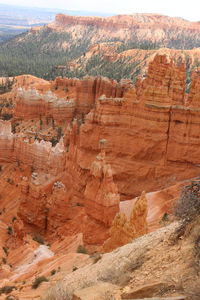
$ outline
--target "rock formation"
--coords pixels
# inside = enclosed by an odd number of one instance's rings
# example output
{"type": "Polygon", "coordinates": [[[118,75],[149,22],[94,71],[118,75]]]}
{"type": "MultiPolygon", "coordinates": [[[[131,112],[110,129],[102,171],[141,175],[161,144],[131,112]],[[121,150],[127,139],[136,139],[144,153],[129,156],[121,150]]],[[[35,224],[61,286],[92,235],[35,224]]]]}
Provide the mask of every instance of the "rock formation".
{"type": "Polygon", "coordinates": [[[184,179],[198,175],[198,145],[199,141],[197,128],[198,121],[193,124],[193,119],[197,120],[198,111],[185,105],[185,98],[184,94],[185,86],[185,80],[184,67],[181,62],[177,65],[163,56],[157,56],[150,65],[149,71],[145,79],[137,82],[136,87],[132,87],[126,92],[122,98],[113,98],[101,97],[97,100],[96,107],[87,116],[85,122],[81,127],[79,146],[79,163],[82,168],[89,169],[92,159],[91,151],[97,151],[98,143],[97,139],[106,138],[109,142],[108,148],[107,161],[112,164],[114,179],[118,187],[120,194],[127,195],[138,195],[144,187],[148,191],[154,189],[151,180],[156,181],[157,189],[172,183],[176,180],[184,179]],[[87,144],[83,142],[87,139],[87,144]],[[189,130],[190,127],[194,129],[189,130]],[[189,145],[187,142],[189,138],[189,145]]]}
{"type": "Polygon", "coordinates": [[[200,104],[199,103],[200,84],[200,70],[198,67],[193,74],[192,82],[188,99],[188,105],[191,107],[198,108],[200,104]]]}
{"type": "Polygon", "coordinates": [[[11,123],[8,121],[4,121],[0,120],[0,161],[12,161],[13,159],[14,143],[14,139],[13,135],[11,131],[11,123]]]}
{"type": "Polygon", "coordinates": [[[111,167],[110,165],[106,164],[105,159],[105,153],[100,153],[96,158],[91,167],[91,177],[86,187],[84,195],[86,200],[85,199],[85,203],[86,213],[93,218],[102,222],[108,227],[112,222],[113,217],[115,216],[119,209],[119,196],[116,185],[114,184],[113,179],[111,167]]]}
{"type": "Polygon", "coordinates": [[[62,78],[56,78],[55,81],[50,84],[46,81],[42,81],[32,76],[32,81],[30,85],[31,76],[17,76],[15,85],[11,94],[11,101],[16,105],[13,113],[16,118],[29,119],[42,117],[45,121],[53,119],[57,123],[69,123],[75,116],[81,116],[89,112],[94,105],[96,99],[104,93],[107,97],[122,97],[126,85],[119,84],[115,81],[100,77],[95,78],[89,77],[85,77],[83,80],[62,78]],[[22,82],[22,86],[20,87],[21,82],[22,82]]]}
{"type": "Polygon", "coordinates": [[[114,219],[112,225],[110,229],[110,238],[105,242],[103,247],[106,252],[110,251],[116,248],[126,244],[132,241],[133,239],[138,237],[147,233],[148,226],[147,223],[147,211],[148,209],[147,204],[147,200],[145,196],[145,192],[143,192],[141,196],[137,198],[134,206],[131,213],[129,221],[127,218],[125,214],[121,213],[117,214],[114,219]]]}
{"type": "Polygon", "coordinates": [[[82,259],[83,254],[77,252],[109,251],[161,226],[163,215],[172,213],[172,205],[176,200],[182,185],[186,184],[185,180],[199,175],[200,138],[199,133],[200,114],[198,101],[199,89],[199,75],[198,70],[194,73],[190,93],[186,95],[186,68],[181,58],[175,61],[165,55],[157,55],[150,63],[148,72],[144,78],[139,78],[135,85],[130,80],[124,80],[119,83],[105,78],[64,79],[58,78],[54,81],[48,82],[29,76],[18,76],[12,90],[0,97],[1,105],[13,113],[7,116],[10,120],[0,120],[0,253],[2,257],[0,278],[29,280],[29,289],[36,276],[45,274],[49,275],[68,259],[67,271],[71,273],[82,262],[86,263],[88,256],[82,259]],[[51,252],[45,244],[42,248],[34,238],[40,234],[43,242],[50,245],[51,252]]]}
{"type": "MultiPolygon", "coordinates": [[[[82,80],[58,78],[51,83],[29,76],[18,76],[11,92],[5,95],[13,104],[13,118],[9,121],[1,121],[0,145],[1,161],[17,163],[18,167],[29,167],[28,178],[34,172],[38,173],[38,179],[33,183],[33,178],[28,180],[28,188],[21,200],[20,209],[20,217],[27,223],[44,230],[48,223],[49,232],[54,232],[53,228],[57,228],[67,220],[73,223],[73,231],[66,225],[64,232],[81,232],[81,226],[75,226],[75,211],[90,224],[90,228],[96,224],[100,231],[105,229],[105,236],[100,237],[101,242],[97,241],[95,236],[93,242],[99,244],[107,238],[108,230],[118,209],[119,194],[122,200],[131,199],[140,194],[144,188],[147,192],[157,190],[174,184],[178,181],[199,175],[199,147],[198,124],[199,113],[198,108],[198,71],[193,76],[193,81],[189,96],[185,97],[185,67],[181,59],[177,59],[175,63],[171,58],[164,55],[157,55],[150,64],[148,73],[144,79],[139,79],[135,86],[129,81],[124,81],[120,83],[100,77],[94,78],[89,77],[82,80]],[[58,123],[62,131],[59,142],[53,147],[49,141],[53,134],[53,127],[58,128],[58,123]],[[108,141],[106,148],[106,161],[102,152],[98,157],[99,147],[99,141],[104,139],[108,141]],[[59,213],[59,217],[54,214],[56,206],[62,212],[62,205],[72,205],[70,209],[66,209],[64,214],[59,213]],[[42,136],[47,137],[46,131],[50,132],[49,137],[45,142],[38,137],[41,131],[45,132],[42,136]],[[70,102],[74,98],[74,108],[67,111],[65,104],[70,102]],[[65,188],[61,190],[53,187],[56,182],[61,182],[65,188]],[[18,122],[16,133],[12,133],[13,127],[18,122]],[[53,221],[47,222],[49,212],[52,217],[53,221]],[[71,219],[69,210],[73,207],[74,212],[71,219]],[[35,132],[36,136],[30,136],[30,129],[35,132]],[[59,113],[58,107],[63,108],[63,115],[59,113]],[[42,119],[44,124],[34,125],[42,119]],[[46,124],[45,118],[52,120],[46,124]],[[29,218],[29,209],[32,213],[29,218]],[[32,200],[34,204],[30,207],[32,200]]],[[[89,236],[90,229],[84,226],[87,232],[85,236],[89,236]]]]}
{"type": "Polygon", "coordinates": [[[53,174],[57,174],[64,170],[65,158],[65,153],[64,148],[63,139],[60,139],[59,143],[54,147],[51,146],[53,145],[49,142],[35,140],[34,142],[28,138],[23,135],[14,135],[11,130],[11,123],[8,121],[0,121],[0,150],[1,152],[0,161],[11,162],[15,162],[24,164],[36,169],[45,171],[53,174]]]}
{"type": "MultiPolygon", "coordinates": [[[[85,210],[87,217],[85,221],[85,225],[84,238],[85,242],[89,244],[94,244],[94,240],[95,238],[95,243],[100,244],[102,243],[102,237],[98,230],[93,231],[92,227],[98,226],[102,228],[104,235],[107,233],[108,229],[111,225],[114,218],[119,209],[120,196],[118,192],[117,188],[113,181],[113,177],[111,167],[109,164],[106,164],[105,157],[105,151],[106,150],[102,149],[100,154],[96,157],[96,161],[93,162],[91,166],[90,175],[85,189],[84,196],[85,200],[84,202],[85,210]]],[[[107,142],[104,140],[99,141],[102,143],[107,142]]]]}
{"type": "Polygon", "coordinates": [[[121,37],[121,39],[130,39],[131,35],[133,35],[133,30],[136,37],[140,39],[144,39],[151,41],[156,42],[164,40],[168,38],[167,34],[169,31],[173,32],[174,39],[176,36],[176,31],[178,27],[180,31],[189,32],[196,38],[199,32],[199,22],[191,22],[178,18],[172,18],[155,14],[142,14],[124,15],[120,15],[109,17],[102,18],[98,17],[78,17],[61,14],[58,14],[55,19],[55,21],[47,26],[49,30],[58,31],[66,31],[71,32],[74,28],[76,31],[79,27],[80,32],[85,30],[89,26],[93,26],[96,30],[96,36],[92,39],[97,41],[101,33],[102,29],[104,33],[104,38],[109,37],[121,37]]]}

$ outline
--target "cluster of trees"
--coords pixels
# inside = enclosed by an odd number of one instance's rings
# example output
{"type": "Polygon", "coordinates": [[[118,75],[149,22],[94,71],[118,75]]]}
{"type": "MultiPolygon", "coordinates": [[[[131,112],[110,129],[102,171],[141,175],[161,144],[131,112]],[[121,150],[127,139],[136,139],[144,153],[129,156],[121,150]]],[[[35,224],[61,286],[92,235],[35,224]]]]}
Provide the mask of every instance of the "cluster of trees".
{"type": "Polygon", "coordinates": [[[117,61],[106,61],[102,55],[93,55],[88,61],[79,68],[78,68],[74,70],[67,69],[63,70],[60,74],[56,74],[59,75],[70,77],[78,77],[78,78],[82,77],[86,75],[93,76],[104,76],[119,81],[124,78],[126,78],[130,79],[134,81],[138,75],[140,71],[140,61],[131,62],[129,57],[117,60],[117,61]]]}
{"type": "Polygon", "coordinates": [[[195,37],[191,35],[190,35],[186,32],[177,32],[177,34],[174,34],[174,38],[172,37],[170,32],[167,32],[167,40],[166,47],[169,48],[180,49],[184,50],[185,49],[191,49],[200,47],[200,36],[198,35],[195,37]]]}
{"type": "Polygon", "coordinates": [[[165,30],[166,37],[165,40],[158,42],[153,42],[148,40],[144,38],[142,41],[138,39],[137,34],[133,33],[129,41],[123,43],[118,47],[117,51],[120,52],[131,49],[136,49],[153,50],[158,49],[163,47],[175,49],[191,49],[200,47],[200,36],[198,35],[195,37],[191,35],[190,35],[186,32],[179,32],[177,29],[177,32],[173,32],[173,38],[172,36],[172,32],[168,30],[165,30]]]}
{"type": "MultiPolygon", "coordinates": [[[[67,66],[68,62],[81,56],[87,51],[92,42],[92,38],[96,35],[96,30],[94,26],[88,26],[83,36],[76,34],[75,39],[69,32],[54,32],[44,27],[43,30],[33,33],[24,33],[6,42],[0,44],[0,76],[14,76],[24,74],[30,74],[50,80],[55,78],[56,76],[81,77],[85,75],[100,75],[105,76],[119,80],[122,78],[129,78],[134,80],[139,72],[139,62],[129,62],[129,58],[112,62],[105,61],[100,55],[95,55],[80,68],[71,71],[67,66]],[[61,65],[67,68],[60,70],[55,67],[61,65]]],[[[121,41],[121,45],[115,50],[119,53],[125,50],[132,49],[143,49],[148,50],[157,49],[164,46],[167,47],[180,49],[191,48],[200,46],[200,37],[197,36],[196,38],[188,36],[187,33],[174,33],[175,38],[170,38],[171,32],[166,32],[167,38],[161,43],[157,43],[146,40],[148,39],[139,40],[134,31],[129,41],[121,41]]],[[[101,42],[112,42],[119,41],[119,39],[102,39],[101,42]]]]}
{"type": "Polygon", "coordinates": [[[54,76],[54,67],[61,64],[65,64],[72,59],[80,56],[87,49],[89,42],[87,38],[83,40],[73,41],[70,34],[66,32],[61,33],[51,32],[47,29],[46,29],[34,34],[26,33],[4,43],[0,44],[0,76],[14,76],[24,74],[30,74],[47,79],[52,79],[54,76]],[[70,40],[69,46],[65,46],[70,40]]]}
{"type": "Polygon", "coordinates": [[[161,44],[159,43],[152,42],[148,40],[139,41],[137,37],[135,36],[133,36],[130,41],[123,43],[117,48],[117,52],[120,53],[127,50],[131,49],[135,49],[152,50],[159,49],[161,46],[161,44]]]}

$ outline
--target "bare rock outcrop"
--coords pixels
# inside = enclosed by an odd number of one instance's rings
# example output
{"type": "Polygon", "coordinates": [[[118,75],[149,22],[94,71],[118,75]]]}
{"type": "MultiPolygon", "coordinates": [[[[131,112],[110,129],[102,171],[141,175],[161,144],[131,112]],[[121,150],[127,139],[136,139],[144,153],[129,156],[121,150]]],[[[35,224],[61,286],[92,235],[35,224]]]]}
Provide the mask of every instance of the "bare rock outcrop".
{"type": "MultiPolygon", "coordinates": [[[[0,160],[7,163],[14,162],[18,169],[29,168],[28,176],[28,184],[23,186],[21,200],[19,208],[21,219],[26,223],[44,230],[50,234],[55,234],[55,230],[59,230],[59,236],[84,232],[84,240],[86,244],[102,245],[109,236],[109,229],[115,216],[119,211],[119,201],[131,199],[141,194],[142,189],[148,191],[160,190],[182,180],[194,177],[199,175],[199,160],[200,150],[198,95],[198,71],[193,76],[193,83],[187,100],[185,93],[185,67],[180,58],[175,61],[165,55],[157,55],[150,64],[148,73],[144,79],[139,79],[134,86],[130,81],[124,80],[120,83],[101,77],[88,77],[81,80],[76,79],[58,78],[52,82],[48,82],[29,76],[19,76],[11,92],[4,97],[12,98],[14,115],[12,121],[0,121],[0,160]],[[59,141],[54,148],[51,143],[38,138],[28,138],[23,126],[40,119],[40,114],[44,118],[51,118],[60,124],[64,136],[59,141]],[[105,140],[109,142],[99,155],[99,140],[105,140]],[[75,110],[65,110],[65,104],[73,103],[69,100],[73,98],[75,110]],[[20,123],[18,132],[12,132],[12,126],[16,121],[20,123]],[[39,174],[36,180],[30,179],[30,170],[39,174]],[[62,182],[64,188],[53,187],[56,182],[62,182]],[[76,214],[81,218],[80,225],[76,219],[76,214]],[[53,221],[49,222],[48,213],[53,221]],[[63,114],[59,111],[63,106],[63,114]],[[62,207],[66,207],[62,215],[62,207]]],[[[46,127],[50,132],[52,124],[46,127]]]]}
{"type": "Polygon", "coordinates": [[[120,196],[119,196],[117,188],[114,182],[112,173],[111,166],[106,163],[105,158],[105,152],[103,148],[100,154],[96,158],[96,159],[91,166],[90,175],[84,194],[85,199],[84,203],[85,207],[85,211],[87,215],[87,218],[85,222],[85,227],[84,238],[85,242],[90,244],[95,243],[102,244],[102,239],[101,235],[95,232],[95,236],[92,230],[90,234],[89,230],[91,230],[91,226],[88,228],[87,224],[93,223],[97,223],[100,227],[104,227],[104,231],[105,236],[108,230],[111,225],[114,218],[119,209],[120,196]]]}
{"type": "Polygon", "coordinates": [[[41,118],[52,119],[59,124],[66,122],[70,123],[74,116],[81,116],[89,112],[94,105],[97,98],[103,94],[104,94],[110,97],[122,96],[126,86],[125,84],[120,84],[113,80],[101,77],[94,78],[92,77],[85,77],[81,80],[64,78],[57,78],[51,83],[32,77],[32,83],[30,83],[30,77],[25,75],[16,78],[16,82],[10,95],[11,100],[15,105],[13,113],[16,118],[22,118],[26,120],[34,118],[41,118]]]}
{"type": "Polygon", "coordinates": [[[110,229],[110,238],[104,243],[103,248],[106,252],[110,251],[116,248],[126,244],[133,240],[133,239],[143,235],[147,233],[148,229],[147,220],[147,211],[148,209],[146,196],[144,191],[141,196],[137,199],[131,213],[130,219],[127,219],[126,215],[122,213],[117,214],[114,219],[112,225],[110,229]]]}
{"type": "MultiPolygon", "coordinates": [[[[145,79],[137,82],[135,87],[131,87],[127,90],[122,98],[115,98],[101,97],[97,100],[95,108],[90,111],[86,118],[85,122],[81,127],[79,138],[79,165],[84,169],[89,169],[93,159],[92,151],[97,153],[98,149],[98,140],[105,137],[109,142],[107,149],[107,161],[112,164],[114,179],[118,187],[120,194],[134,196],[140,194],[142,189],[149,191],[154,189],[155,180],[158,189],[172,184],[176,181],[192,177],[198,175],[199,151],[198,119],[199,115],[198,109],[185,105],[185,76],[184,67],[181,61],[176,64],[169,59],[165,56],[157,56],[151,64],[145,79]],[[87,140],[87,144],[83,141],[87,140]]],[[[191,90],[192,95],[195,92],[191,90]]]]}
{"type": "Polygon", "coordinates": [[[55,19],[55,21],[47,26],[48,30],[59,31],[64,31],[71,32],[76,31],[79,37],[81,32],[84,33],[88,26],[93,26],[96,30],[93,39],[95,42],[99,42],[103,30],[104,38],[112,37],[119,38],[126,40],[130,39],[132,36],[134,31],[135,36],[140,40],[144,39],[155,42],[162,42],[169,39],[168,35],[169,31],[174,38],[178,37],[177,36],[177,27],[180,32],[185,31],[192,34],[193,38],[197,38],[199,31],[199,22],[189,22],[185,20],[178,18],[172,18],[156,14],[140,14],[124,15],[120,15],[109,17],[78,17],[61,14],[58,14],[55,19]]]}

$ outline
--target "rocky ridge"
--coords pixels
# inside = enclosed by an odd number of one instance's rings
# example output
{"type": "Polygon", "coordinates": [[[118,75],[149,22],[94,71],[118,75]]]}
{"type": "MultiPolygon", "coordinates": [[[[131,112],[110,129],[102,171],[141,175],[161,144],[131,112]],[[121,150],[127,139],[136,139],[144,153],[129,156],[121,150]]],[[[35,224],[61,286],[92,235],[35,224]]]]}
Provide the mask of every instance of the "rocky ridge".
{"type": "Polygon", "coordinates": [[[180,18],[173,18],[156,14],[143,14],[123,15],[119,15],[111,17],[106,17],[102,18],[98,17],[77,17],[60,14],[58,14],[55,19],[55,21],[47,26],[50,30],[70,30],[72,26],[78,25],[82,30],[86,26],[92,26],[98,30],[105,30],[105,34],[104,38],[108,37],[107,36],[108,32],[113,36],[125,38],[125,34],[122,33],[122,29],[127,29],[126,39],[130,38],[132,29],[136,32],[136,36],[143,38],[145,37],[147,40],[156,41],[162,40],[167,36],[168,30],[174,31],[175,36],[179,30],[183,31],[188,30],[191,34],[198,35],[199,27],[199,22],[191,22],[184,20],[180,18]],[[150,25],[152,26],[152,30],[148,30],[150,25]]]}

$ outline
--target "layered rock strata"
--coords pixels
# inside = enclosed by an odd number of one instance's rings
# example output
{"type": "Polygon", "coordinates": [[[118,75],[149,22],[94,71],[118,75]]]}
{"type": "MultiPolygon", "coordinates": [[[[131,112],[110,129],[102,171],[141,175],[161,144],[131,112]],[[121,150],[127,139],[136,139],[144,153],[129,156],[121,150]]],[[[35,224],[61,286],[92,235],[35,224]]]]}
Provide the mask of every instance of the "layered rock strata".
{"type": "Polygon", "coordinates": [[[158,55],[150,64],[146,78],[138,80],[135,86],[126,81],[119,83],[103,78],[88,78],[83,80],[58,78],[54,82],[38,81],[31,77],[18,78],[12,91],[6,96],[13,101],[14,119],[21,118],[22,123],[31,118],[50,117],[58,121],[67,121],[63,126],[64,138],[53,148],[49,142],[27,139],[25,133],[12,133],[10,121],[1,121],[0,144],[1,161],[13,162],[27,166],[39,174],[40,182],[34,185],[28,178],[29,192],[21,199],[20,210],[20,217],[27,223],[53,234],[62,227],[61,234],[85,232],[84,240],[89,244],[101,244],[107,239],[112,220],[119,209],[119,194],[122,201],[139,195],[144,188],[147,192],[162,189],[179,181],[199,175],[200,135],[199,137],[200,113],[198,106],[199,80],[198,70],[193,76],[193,81],[189,95],[185,95],[185,67],[181,59],[174,63],[172,59],[164,55],[158,55]],[[55,108],[60,98],[67,102],[74,98],[75,111],[69,111],[58,119],[59,113],[48,115],[48,104],[55,108]],[[109,141],[99,156],[99,141],[109,141]],[[80,216],[82,224],[77,226],[76,213],[80,216]],[[60,189],[53,185],[57,182],[61,182],[64,187],[60,189]],[[99,235],[90,235],[94,228],[99,235]],[[29,218],[29,210],[32,210],[32,219],[29,218]],[[62,215],[62,205],[67,206],[62,215]],[[59,214],[54,213],[59,206],[59,214]],[[31,114],[32,105],[35,113],[31,114]],[[50,102],[48,97],[53,97],[50,102]],[[104,155],[104,150],[106,154],[106,161],[104,155]],[[81,113],[83,117],[80,122],[81,113]],[[30,208],[32,201],[34,205],[30,208]]]}
{"type": "Polygon", "coordinates": [[[112,225],[110,229],[110,238],[105,242],[103,247],[105,252],[106,251],[110,251],[121,246],[126,244],[132,241],[133,239],[145,234],[148,232],[147,217],[148,208],[147,205],[147,200],[145,196],[145,192],[143,192],[141,196],[137,198],[131,213],[130,219],[127,219],[126,215],[122,213],[117,214],[114,219],[112,225]]]}
{"type": "Polygon", "coordinates": [[[122,97],[124,92],[127,87],[124,83],[118,83],[115,81],[100,77],[95,78],[91,77],[84,77],[84,80],[61,78],[57,78],[51,83],[44,81],[40,81],[36,78],[32,76],[32,83],[30,83],[30,77],[23,76],[16,79],[16,83],[10,96],[11,100],[15,105],[14,111],[13,113],[16,118],[28,119],[37,118],[45,118],[51,120],[52,118],[55,122],[63,124],[63,123],[69,122],[76,116],[81,116],[89,112],[94,105],[96,99],[104,93],[107,97],[122,97]],[[22,86],[19,85],[22,81],[22,86]]]}
{"type": "Polygon", "coordinates": [[[47,26],[48,30],[53,31],[66,31],[72,34],[73,38],[80,38],[80,33],[84,34],[87,30],[87,29],[92,27],[95,31],[95,36],[92,36],[92,41],[97,42],[102,41],[102,31],[103,33],[104,39],[113,37],[123,40],[128,40],[136,36],[140,41],[142,40],[154,42],[160,42],[162,45],[169,41],[169,33],[171,34],[170,37],[176,39],[178,36],[177,32],[184,32],[184,34],[192,35],[194,39],[198,37],[199,31],[199,22],[191,22],[178,18],[172,18],[165,16],[154,14],[143,14],[121,15],[101,18],[99,17],[78,17],[61,14],[57,14],[55,21],[47,26]]]}
{"type": "Polygon", "coordinates": [[[98,226],[100,231],[104,233],[103,240],[105,240],[107,231],[106,229],[110,227],[115,216],[119,210],[120,195],[118,194],[118,190],[113,180],[112,170],[110,165],[106,163],[105,158],[105,152],[103,149],[100,154],[96,158],[96,160],[92,163],[90,171],[90,175],[85,189],[84,196],[85,200],[84,201],[85,210],[87,217],[85,221],[85,226],[84,239],[86,243],[93,244],[95,239],[97,244],[102,244],[102,235],[96,233],[92,228],[98,226]],[[102,227],[102,230],[99,228],[102,227]],[[90,224],[90,226],[87,225],[90,224]]]}
{"type": "MultiPolygon", "coordinates": [[[[188,178],[199,174],[199,141],[198,129],[199,123],[197,115],[199,115],[198,107],[192,107],[186,104],[185,93],[185,74],[184,65],[180,62],[176,65],[164,56],[157,56],[150,65],[146,78],[138,81],[135,87],[130,88],[125,94],[123,98],[114,98],[100,97],[97,101],[95,108],[87,115],[85,123],[80,127],[79,144],[79,165],[84,169],[89,169],[94,154],[97,150],[99,139],[104,138],[109,141],[107,149],[107,160],[112,166],[114,179],[119,189],[120,195],[138,195],[144,187],[148,191],[161,188],[165,186],[170,185],[179,180],[188,178]]],[[[194,93],[193,88],[190,93],[194,93]]]]}

